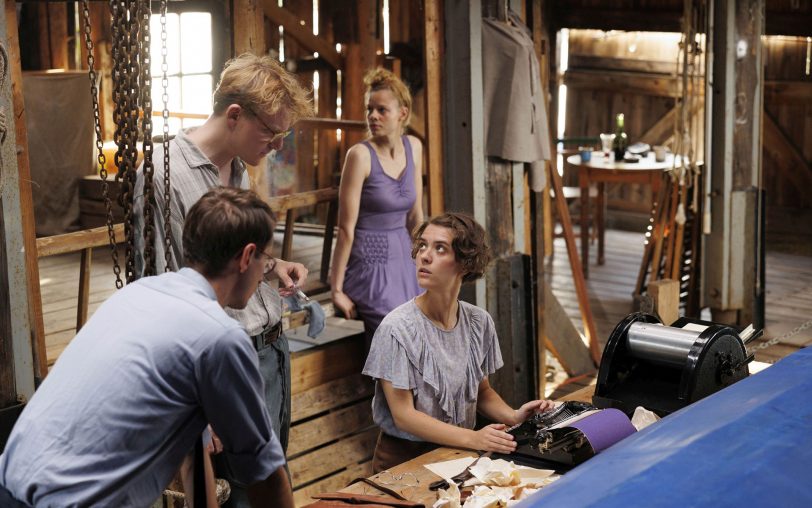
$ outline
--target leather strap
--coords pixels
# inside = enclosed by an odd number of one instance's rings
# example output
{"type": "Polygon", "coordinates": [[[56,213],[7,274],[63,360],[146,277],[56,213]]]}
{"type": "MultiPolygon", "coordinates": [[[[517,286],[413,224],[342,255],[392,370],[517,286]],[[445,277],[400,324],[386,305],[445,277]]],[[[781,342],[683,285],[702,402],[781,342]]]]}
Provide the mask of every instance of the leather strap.
{"type": "Polygon", "coordinates": [[[379,484],[371,479],[363,477],[359,477],[351,481],[348,485],[352,485],[359,482],[363,482],[368,484],[377,489],[399,500],[404,501],[410,501],[397,492],[389,488],[379,484]]]}

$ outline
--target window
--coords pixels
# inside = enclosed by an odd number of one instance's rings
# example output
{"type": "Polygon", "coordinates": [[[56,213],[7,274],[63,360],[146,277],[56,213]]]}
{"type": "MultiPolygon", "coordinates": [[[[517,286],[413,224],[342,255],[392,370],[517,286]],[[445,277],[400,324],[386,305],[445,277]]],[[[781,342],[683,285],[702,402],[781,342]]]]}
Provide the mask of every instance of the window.
{"type": "MultiPolygon", "coordinates": [[[[212,110],[212,95],[214,83],[212,47],[212,15],[207,12],[188,12],[170,13],[166,15],[167,47],[168,107],[170,112],[169,125],[169,134],[175,134],[179,129],[202,124],[212,110]]],[[[150,22],[153,126],[153,135],[161,135],[163,127],[163,119],[161,115],[163,107],[161,19],[160,14],[153,14],[150,22]]]]}

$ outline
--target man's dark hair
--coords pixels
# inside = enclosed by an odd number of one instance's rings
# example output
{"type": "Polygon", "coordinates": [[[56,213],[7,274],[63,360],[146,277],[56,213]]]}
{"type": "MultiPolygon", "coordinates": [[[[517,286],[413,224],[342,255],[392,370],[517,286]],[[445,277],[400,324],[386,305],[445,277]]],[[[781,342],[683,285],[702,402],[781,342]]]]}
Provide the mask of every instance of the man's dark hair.
{"type": "Polygon", "coordinates": [[[448,212],[437,216],[431,217],[415,229],[412,236],[412,258],[416,258],[418,250],[420,237],[428,225],[440,226],[452,230],[453,235],[452,246],[456,260],[462,267],[464,271],[463,282],[468,282],[480,279],[491,259],[490,249],[487,243],[484,229],[474,218],[467,214],[463,213],[448,212]]]}
{"type": "Polygon", "coordinates": [[[262,252],[271,240],[275,226],[271,209],[255,192],[236,188],[218,187],[204,194],[191,208],[185,219],[182,238],[185,264],[193,266],[204,275],[212,277],[222,273],[230,260],[238,256],[244,247],[250,243],[256,244],[258,252],[262,252]]]}

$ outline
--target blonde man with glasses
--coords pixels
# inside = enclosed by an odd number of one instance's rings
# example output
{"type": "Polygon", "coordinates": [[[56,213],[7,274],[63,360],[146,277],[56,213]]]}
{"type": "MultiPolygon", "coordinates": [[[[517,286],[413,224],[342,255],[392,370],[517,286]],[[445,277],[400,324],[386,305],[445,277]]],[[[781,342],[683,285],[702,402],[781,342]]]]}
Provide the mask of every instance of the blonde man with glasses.
{"type": "MultiPolygon", "coordinates": [[[[168,266],[174,271],[182,267],[184,248],[181,234],[186,213],[202,195],[214,187],[223,186],[247,189],[250,185],[246,164],[255,165],[262,163],[270,152],[281,149],[285,135],[300,118],[312,115],[310,92],[301,86],[297,79],[271,57],[244,54],[226,63],[213,97],[213,113],[201,126],[181,130],[170,143],[170,178],[171,182],[170,221],[172,243],[168,266]]],[[[281,333],[281,292],[286,296],[305,281],[308,271],[302,264],[275,259],[268,264],[283,288],[278,291],[266,283],[261,284],[244,309],[226,309],[227,313],[242,324],[256,348],[264,381],[266,401],[272,422],[283,448],[287,448],[290,419],[290,357],[287,339],[281,333]]],[[[164,232],[164,192],[161,183],[164,175],[162,146],[156,144],[153,156],[154,168],[154,253],[156,273],[162,273],[165,267],[164,232]]],[[[143,273],[143,175],[139,169],[135,195],[136,273],[143,273]]],[[[245,491],[229,472],[229,462],[217,456],[218,475],[232,481],[232,494],[228,506],[248,506],[245,491]]]]}

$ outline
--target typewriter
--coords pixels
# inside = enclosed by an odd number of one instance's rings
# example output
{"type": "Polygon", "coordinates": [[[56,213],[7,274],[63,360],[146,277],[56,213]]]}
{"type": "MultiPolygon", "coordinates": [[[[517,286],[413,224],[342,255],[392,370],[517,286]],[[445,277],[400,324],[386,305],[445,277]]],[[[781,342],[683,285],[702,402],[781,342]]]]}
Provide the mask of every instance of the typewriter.
{"type": "Polygon", "coordinates": [[[553,409],[534,415],[522,423],[509,429],[508,432],[513,435],[517,443],[516,451],[502,458],[529,466],[560,470],[568,469],[583,462],[595,454],[583,431],[567,425],[600,409],[586,402],[567,401],[553,409]]]}

